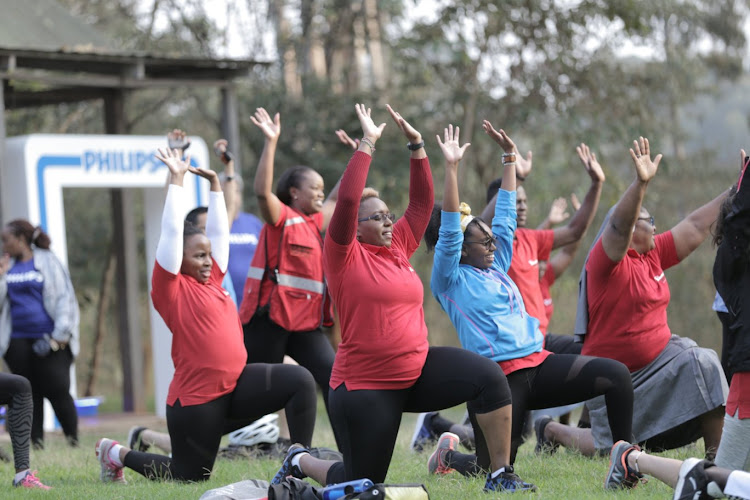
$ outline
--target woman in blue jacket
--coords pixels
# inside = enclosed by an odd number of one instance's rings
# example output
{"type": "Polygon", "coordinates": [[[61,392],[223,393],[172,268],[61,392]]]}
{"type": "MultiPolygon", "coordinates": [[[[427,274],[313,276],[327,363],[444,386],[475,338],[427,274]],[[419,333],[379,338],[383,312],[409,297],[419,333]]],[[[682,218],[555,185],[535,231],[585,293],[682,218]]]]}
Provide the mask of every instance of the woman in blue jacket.
{"type": "MultiPolygon", "coordinates": [[[[527,314],[520,292],[507,273],[511,261],[516,223],[515,196],[516,181],[514,143],[502,129],[497,132],[486,119],[482,128],[504,149],[502,185],[498,195],[491,229],[482,221],[460,210],[458,188],[458,164],[466,147],[459,148],[458,130],[445,129],[445,142],[438,140],[446,158],[445,188],[442,212],[435,210],[425,238],[428,248],[434,248],[435,252],[431,282],[431,291],[454,324],[463,347],[496,361],[504,371],[511,389],[513,407],[511,464],[522,441],[523,418],[527,410],[559,406],[582,401],[604,394],[610,411],[610,426],[616,439],[627,439],[631,434],[633,395],[629,372],[623,364],[613,360],[566,354],[555,355],[543,348],[543,336],[539,329],[539,321],[527,314]]],[[[486,443],[472,415],[475,432],[477,455],[476,466],[450,448],[444,441],[430,460],[438,465],[429,469],[441,471],[455,469],[464,474],[475,474],[477,466],[486,469],[488,462],[486,443]]],[[[554,442],[544,444],[573,446],[589,456],[595,452],[589,429],[569,429],[566,435],[554,442]]],[[[621,486],[617,481],[611,487],[621,486]]]]}

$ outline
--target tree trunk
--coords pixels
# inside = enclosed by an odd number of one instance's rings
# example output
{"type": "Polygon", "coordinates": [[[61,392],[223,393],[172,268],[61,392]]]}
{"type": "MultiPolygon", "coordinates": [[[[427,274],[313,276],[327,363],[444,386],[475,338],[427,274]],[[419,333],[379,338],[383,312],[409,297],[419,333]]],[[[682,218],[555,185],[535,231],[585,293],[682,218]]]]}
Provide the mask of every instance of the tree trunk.
{"type": "Polygon", "coordinates": [[[112,287],[116,266],[116,254],[113,243],[110,243],[109,257],[102,276],[99,293],[99,299],[97,311],[96,327],[92,344],[92,356],[89,367],[89,371],[85,387],[84,396],[89,397],[94,394],[95,382],[99,364],[99,355],[103,337],[103,333],[106,326],[106,319],[110,301],[112,287]]]}

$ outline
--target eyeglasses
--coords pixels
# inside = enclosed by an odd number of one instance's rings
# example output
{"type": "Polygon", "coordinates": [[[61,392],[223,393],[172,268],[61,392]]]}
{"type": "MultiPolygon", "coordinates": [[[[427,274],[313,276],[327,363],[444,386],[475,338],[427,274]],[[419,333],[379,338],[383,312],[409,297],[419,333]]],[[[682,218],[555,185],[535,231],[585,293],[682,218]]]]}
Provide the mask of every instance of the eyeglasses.
{"type": "Polygon", "coordinates": [[[396,219],[396,215],[392,213],[376,213],[368,217],[360,218],[359,217],[358,222],[362,222],[370,220],[374,220],[378,222],[383,222],[387,219],[394,223],[396,219]]]}
{"type": "Polygon", "coordinates": [[[479,244],[484,246],[487,250],[491,250],[493,245],[497,246],[497,239],[493,237],[482,241],[478,241],[464,240],[464,243],[469,244],[479,244]]]}
{"type": "Polygon", "coordinates": [[[655,220],[653,216],[649,216],[651,217],[640,217],[636,220],[641,220],[650,221],[648,222],[652,225],[650,226],[655,226],[655,220]]]}

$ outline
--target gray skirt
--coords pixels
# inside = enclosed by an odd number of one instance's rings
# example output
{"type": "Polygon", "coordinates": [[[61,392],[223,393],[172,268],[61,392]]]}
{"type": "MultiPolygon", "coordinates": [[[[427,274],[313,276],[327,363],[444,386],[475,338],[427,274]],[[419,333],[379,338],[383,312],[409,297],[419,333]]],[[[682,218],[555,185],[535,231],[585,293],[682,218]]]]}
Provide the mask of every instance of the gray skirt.
{"type": "MultiPolygon", "coordinates": [[[[725,404],[728,393],[728,385],[717,354],[712,350],[699,347],[693,340],[673,335],[666,347],[650,364],[631,374],[634,392],[633,426],[634,442],[641,443],[686,423],[705,413],[725,404]]],[[[586,402],[590,415],[594,442],[597,449],[608,450],[613,444],[604,397],[600,396],[586,402]]],[[[698,436],[683,436],[685,444],[694,441],[698,436]]],[[[699,428],[693,427],[693,434],[699,428]]]]}

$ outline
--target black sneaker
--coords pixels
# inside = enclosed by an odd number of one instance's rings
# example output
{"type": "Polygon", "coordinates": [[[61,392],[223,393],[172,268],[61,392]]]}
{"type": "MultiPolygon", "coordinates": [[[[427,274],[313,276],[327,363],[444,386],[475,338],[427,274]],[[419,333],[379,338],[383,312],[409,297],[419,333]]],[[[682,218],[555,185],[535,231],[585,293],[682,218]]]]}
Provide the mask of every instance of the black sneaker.
{"type": "Polygon", "coordinates": [[[309,450],[300,444],[293,444],[289,449],[278,472],[276,474],[271,481],[271,484],[280,484],[283,479],[289,476],[292,476],[298,479],[304,479],[306,476],[299,467],[292,465],[292,461],[295,456],[301,453],[309,453],[309,450]]]}
{"type": "Polygon", "coordinates": [[[150,449],[150,444],[146,442],[141,439],[143,431],[147,430],[147,427],[137,426],[133,426],[129,431],[127,440],[129,449],[141,452],[146,452],[150,449]]]}
{"type": "Polygon", "coordinates": [[[708,461],[695,458],[688,458],[683,463],[679,470],[678,481],[675,487],[673,500],[708,500],[713,498],[707,491],[709,480],[705,472],[706,468],[714,465],[708,461]]]}
{"type": "Polygon", "coordinates": [[[524,481],[516,474],[515,474],[512,466],[506,466],[506,470],[493,479],[489,473],[484,488],[484,492],[508,492],[527,491],[534,492],[538,490],[535,485],[524,481]]]}
{"type": "Polygon", "coordinates": [[[534,426],[536,437],[535,453],[540,454],[544,452],[553,453],[557,451],[559,444],[545,438],[544,433],[546,426],[554,420],[549,415],[544,415],[534,421],[534,426]]]}

